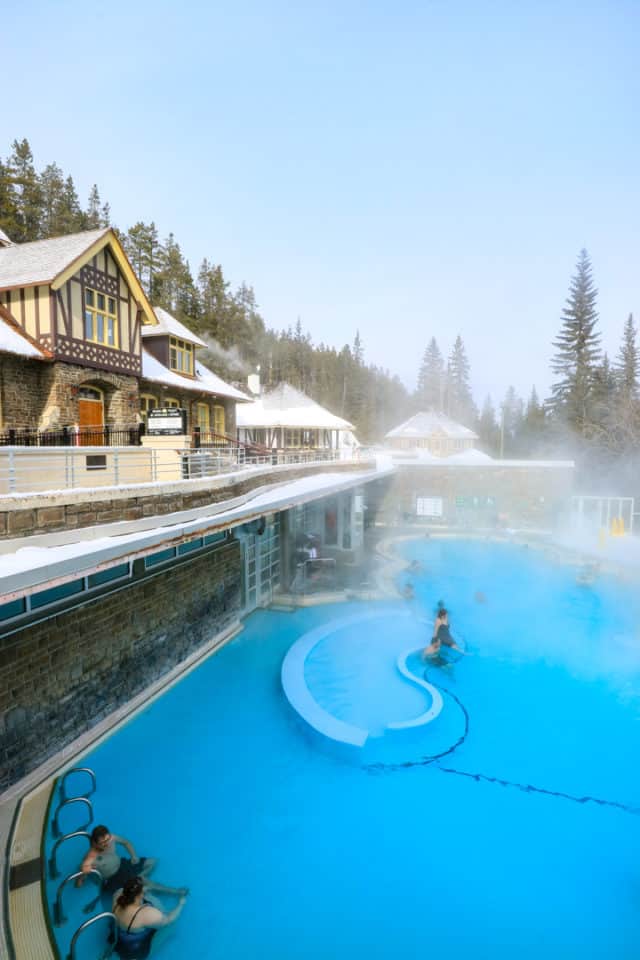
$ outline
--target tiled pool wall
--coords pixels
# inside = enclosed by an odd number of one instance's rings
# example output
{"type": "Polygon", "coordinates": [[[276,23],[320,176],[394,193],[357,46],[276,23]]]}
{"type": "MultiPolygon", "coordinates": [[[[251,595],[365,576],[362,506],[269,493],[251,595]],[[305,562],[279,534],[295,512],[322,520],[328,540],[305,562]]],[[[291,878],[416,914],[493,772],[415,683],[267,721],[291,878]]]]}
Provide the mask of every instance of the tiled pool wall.
{"type": "Polygon", "coordinates": [[[94,600],[41,621],[0,639],[0,793],[170,670],[238,618],[241,603],[240,544],[231,539],[215,549],[94,600]]]}

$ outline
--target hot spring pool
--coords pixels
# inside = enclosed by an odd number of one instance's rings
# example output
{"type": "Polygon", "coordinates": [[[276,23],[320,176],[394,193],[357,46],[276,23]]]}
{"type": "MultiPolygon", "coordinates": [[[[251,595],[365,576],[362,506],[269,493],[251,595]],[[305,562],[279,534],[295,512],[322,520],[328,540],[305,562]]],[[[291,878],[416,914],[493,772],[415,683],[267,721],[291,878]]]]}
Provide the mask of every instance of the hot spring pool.
{"type": "MultiPolygon", "coordinates": [[[[183,915],[154,955],[165,960],[272,958],[276,960],[435,958],[636,958],[640,944],[640,786],[636,763],[640,734],[640,598],[637,588],[602,577],[590,588],[575,585],[576,568],[552,563],[541,552],[511,545],[431,539],[407,542],[401,548],[407,560],[418,559],[424,570],[399,578],[414,585],[415,600],[312,608],[289,613],[261,611],[248,618],[244,632],[82,761],[96,771],[95,820],[133,840],[140,854],[159,857],[156,877],[163,882],[192,888],[183,915]],[[434,605],[441,599],[451,609],[452,634],[462,636],[472,655],[445,671],[429,671],[431,680],[448,690],[440,717],[389,746],[385,724],[420,714],[426,696],[397,672],[396,657],[401,650],[429,642],[434,605]],[[296,639],[333,621],[337,626],[305,661],[305,674],[312,696],[339,719],[365,725],[377,734],[364,750],[345,749],[313,731],[292,711],[279,682],[283,658],[296,639]],[[459,746],[436,762],[425,762],[439,744],[459,746]],[[469,719],[465,738],[461,706],[469,719]]],[[[64,900],[68,922],[58,935],[65,950],[91,893],[70,891],[64,900]]],[[[63,846],[60,867],[68,874],[82,857],[83,841],[63,846]]],[[[76,827],[78,814],[70,810],[64,832],[76,827]]],[[[79,957],[96,955],[88,937],[79,957]]]]}

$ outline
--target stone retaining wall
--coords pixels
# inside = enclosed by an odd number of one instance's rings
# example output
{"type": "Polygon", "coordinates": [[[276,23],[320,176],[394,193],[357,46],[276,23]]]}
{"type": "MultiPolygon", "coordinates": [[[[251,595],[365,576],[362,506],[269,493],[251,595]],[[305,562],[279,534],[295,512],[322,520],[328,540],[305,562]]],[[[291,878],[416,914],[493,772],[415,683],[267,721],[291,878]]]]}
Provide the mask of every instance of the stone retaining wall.
{"type": "Polygon", "coordinates": [[[240,544],[232,541],[193,560],[178,564],[167,571],[134,582],[130,586],[26,628],[0,641],[0,793],[178,664],[207,641],[238,618],[240,606],[240,544]]]}
{"type": "Polygon", "coordinates": [[[8,499],[0,504],[0,539],[26,536],[119,521],[129,521],[196,508],[238,497],[266,483],[288,482],[312,475],[330,472],[358,472],[372,466],[368,463],[352,462],[328,462],[309,465],[297,464],[290,467],[267,468],[259,473],[233,478],[215,477],[207,481],[185,482],[168,485],[165,490],[151,485],[145,489],[107,488],[90,492],[70,491],[60,494],[8,499]]]}

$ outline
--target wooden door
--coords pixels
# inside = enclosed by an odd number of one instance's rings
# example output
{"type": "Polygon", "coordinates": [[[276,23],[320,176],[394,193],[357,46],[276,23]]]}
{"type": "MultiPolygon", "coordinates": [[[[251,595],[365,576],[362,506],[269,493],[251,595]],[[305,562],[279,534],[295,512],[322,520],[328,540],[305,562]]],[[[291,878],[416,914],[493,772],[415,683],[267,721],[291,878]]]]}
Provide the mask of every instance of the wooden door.
{"type": "MultiPolygon", "coordinates": [[[[79,445],[99,446],[104,444],[103,428],[104,424],[104,410],[102,396],[89,399],[83,396],[78,400],[79,432],[79,445]]],[[[94,391],[97,395],[99,391],[94,391]]]]}

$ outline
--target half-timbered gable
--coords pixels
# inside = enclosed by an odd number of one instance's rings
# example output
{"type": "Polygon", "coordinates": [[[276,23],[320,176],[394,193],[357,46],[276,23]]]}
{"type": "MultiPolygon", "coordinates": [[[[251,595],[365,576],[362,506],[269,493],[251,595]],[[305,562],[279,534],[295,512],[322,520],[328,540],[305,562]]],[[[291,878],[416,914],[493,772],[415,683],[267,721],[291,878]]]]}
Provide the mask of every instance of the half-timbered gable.
{"type": "Polygon", "coordinates": [[[51,354],[53,358],[108,372],[141,376],[141,329],[144,324],[154,325],[158,322],[114,232],[110,228],[20,245],[10,244],[0,248],[0,302],[9,312],[16,323],[51,354]]]}

